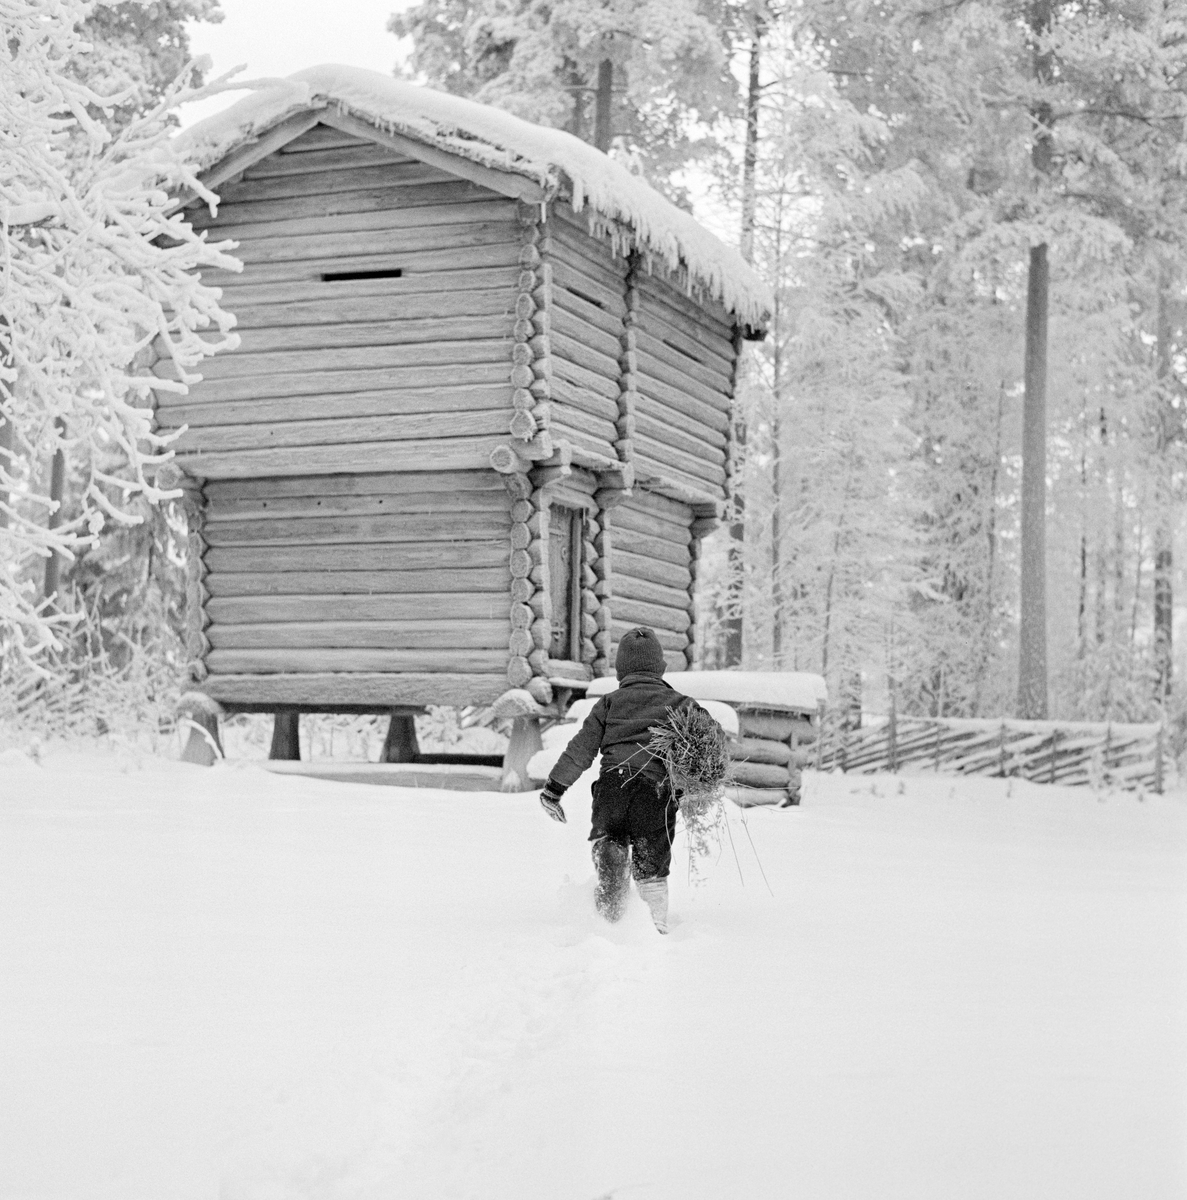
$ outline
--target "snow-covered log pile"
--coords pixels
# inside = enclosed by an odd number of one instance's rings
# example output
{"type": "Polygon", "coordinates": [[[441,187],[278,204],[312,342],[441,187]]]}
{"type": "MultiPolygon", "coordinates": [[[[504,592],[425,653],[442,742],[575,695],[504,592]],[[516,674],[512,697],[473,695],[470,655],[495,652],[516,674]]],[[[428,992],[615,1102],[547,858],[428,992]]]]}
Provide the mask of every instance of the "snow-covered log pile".
{"type": "Polygon", "coordinates": [[[1163,789],[1168,748],[1162,725],[1000,720],[899,718],[893,721],[881,717],[860,730],[827,729],[820,745],[819,764],[822,768],[867,773],[913,767],[948,773],[1022,777],[1037,783],[1163,789]]]}
{"type": "MultiPolygon", "coordinates": [[[[691,671],[667,673],[664,678],[673,688],[715,708],[725,704],[737,715],[737,736],[731,740],[731,782],[726,794],[741,806],[793,803],[798,798],[801,770],[813,761],[819,729],[816,713],[826,697],[824,680],[815,674],[783,672],[691,671]]],[[[618,683],[614,679],[596,679],[587,693],[591,697],[614,690],[618,683]]]]}

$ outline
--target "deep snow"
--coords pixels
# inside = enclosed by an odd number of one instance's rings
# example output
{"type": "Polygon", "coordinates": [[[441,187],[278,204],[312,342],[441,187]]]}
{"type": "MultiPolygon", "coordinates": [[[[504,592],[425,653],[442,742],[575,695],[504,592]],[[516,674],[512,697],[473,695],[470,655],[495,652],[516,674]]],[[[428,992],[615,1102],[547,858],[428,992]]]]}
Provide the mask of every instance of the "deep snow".
{"type": "Polygon", "coordinates": [[[801,809],[751,810],[745,819],[775,896],[764,887],[740,812],[730,813],[744,884],[729,849],[691,892],[681,846],[673,879],[674,933],[658,937],[637,898],[621,927],[602,926],[592,914],[585,784],[567,795],[568,826],[548,821],[532,795],[419,792],[271,776],[251,764],[213,767],[58,754],[43,767],[0,764],[0,1196],[121,1200],[391,1200],[395,1198],[512,1200],[818,1200],[1169,1200],[1187,1195],[1187,797],[1112,795],[978,779],[808,776],[801,809]]]}

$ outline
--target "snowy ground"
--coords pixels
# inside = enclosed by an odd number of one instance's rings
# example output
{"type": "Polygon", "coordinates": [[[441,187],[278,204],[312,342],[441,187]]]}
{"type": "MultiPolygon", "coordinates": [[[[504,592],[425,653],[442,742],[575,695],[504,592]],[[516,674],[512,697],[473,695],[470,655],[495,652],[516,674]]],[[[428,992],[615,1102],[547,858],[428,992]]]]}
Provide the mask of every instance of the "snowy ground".
{"type": "Polygon", "coordinates": [[[623,925],[609,929],[591,916],[587,788],[570,795],[568,826],[548,822],[533,797],[419,792],[270,776],[252,765],[200,767],[60,755],[42,767],[0,764],[0,1197],[126,1200],[513,1200],[1095,1200],[1182,1200],[1187,1185],[1187,795],[1139,799],[981,780],[810,777],[801,809],[751,811],[746,820],[774,896],[764,886],[739,812],[731,816],[744,884],[728,848],[703,885],[690,890],[678,847],[672,936],[658,937],[637,898],[623,925]]]}

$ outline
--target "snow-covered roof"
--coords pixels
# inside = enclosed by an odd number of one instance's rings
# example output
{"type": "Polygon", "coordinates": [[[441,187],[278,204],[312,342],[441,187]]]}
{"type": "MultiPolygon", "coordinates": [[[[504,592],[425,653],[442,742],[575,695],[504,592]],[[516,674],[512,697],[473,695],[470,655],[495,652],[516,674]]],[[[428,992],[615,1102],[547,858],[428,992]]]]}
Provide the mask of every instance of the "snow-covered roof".
{"type": "MultiPolygon", "coordinates": [[[[795,672],[700,671],[696,672],[666,672],[664,678],[674,689],[699,701],[711,700],[751,708],[815,713],[819,702],[827,700],[827,688],[823,677],[813,673],[795,672]]],[[[619,684],[615,678],[605,677],[592,681],[586,696],[602,695],[615,690],[619,684]]]]}
{"type": "Polygon", "coordinates": [[[566,195],[575,210],[589,209],[603,218],[629,226],[642,249],[673,269],[686,268],[692,278],[745,325],[762,327],[774,303],[770,290],[738,254],[626,168],[592,146],[563,131],[539,126],[487,105],[398,80],[375,71],[333,64],[310,67],[285,79],[270,81],[227,109],[193,125],[178,135],[178,147],[201,173],[289,117],[304,111],[333,106],[386,132],[397,133],[492,168],[532,179],[549,195],[566,195]]]}

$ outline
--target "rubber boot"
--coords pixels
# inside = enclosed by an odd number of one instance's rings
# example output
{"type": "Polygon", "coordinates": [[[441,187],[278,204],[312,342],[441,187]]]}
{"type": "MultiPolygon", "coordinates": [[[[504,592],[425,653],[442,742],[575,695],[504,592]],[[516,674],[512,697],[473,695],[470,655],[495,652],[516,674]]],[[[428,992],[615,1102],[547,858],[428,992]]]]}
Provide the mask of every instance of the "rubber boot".
{"type": "Polygon", "coordinates": [[[621,918],[628,889],[627,871],[628,855],[627,847],[604,836],[593,843],[592,854],[598,878],[595,896],[596,909],[606,921],[615,922],[621,918]]]}
{"type": "Polygon", "coordinates": [[[668,878],[652,878],[637,881],[638,892],[648,906],[655,926],[661,934],[668,934],[668,878]]]}

